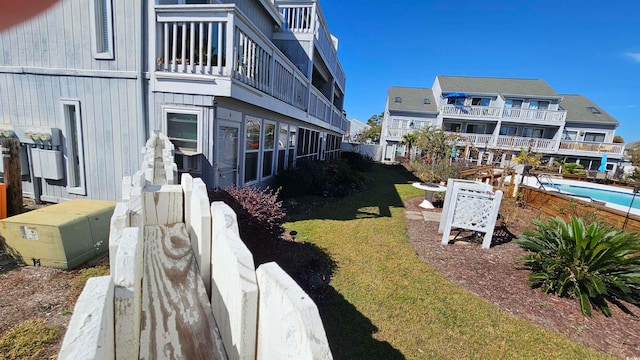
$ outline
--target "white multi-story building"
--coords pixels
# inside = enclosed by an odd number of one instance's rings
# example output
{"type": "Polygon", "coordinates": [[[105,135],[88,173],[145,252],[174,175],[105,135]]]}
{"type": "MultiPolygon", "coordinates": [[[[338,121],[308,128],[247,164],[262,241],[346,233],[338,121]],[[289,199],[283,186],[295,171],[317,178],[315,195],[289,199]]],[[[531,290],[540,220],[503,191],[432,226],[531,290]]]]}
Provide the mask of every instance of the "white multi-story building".
{"type": "Polygon", "coordinates": [[[371,126],[360,121],[356,119],[348,119],[347,130],[343,138],[343,142],[356,142],[359,135],[370,128],[371,126]]]}
{"type": "Polygon", "coordinates": [[[322,159],[337,157],[347,125],[343,110],[346,78],[337,55],[338,40],[330,32],[317,0],[62,0],[38,16],[0,33],[0,129],[2,134],[18,138],[22,145],[24,191],[46,202],[73,198],[116,199],[120,193],[121,179],[139,168],[139,151],[152,131],[159,130],[171,138],[176,148],[176,161],[180,171],[202,177],[210,188],[249,184],[264,185],[271,183],[279,171],[292,166],[301,158],[322,159]]]}
{"type": "Polygon", "coordinates": [[[406,156],[406,147],[402,143],[403,136],[424,127],[433,126],[461,136],[465,140],[458,142],[460,154],[481,164],[503,164],[519,152],[521,148],[541,153],[544,159],[550,163],[564,160],[583,164],[586,169],[596,170],[600,165],[603,154],[607,154],[607,169],[614,172],[623,155],[624,143],[614,143],[615,130],[619,122],[583,95],[560,95],[543,80],[475,77],[437,76],[431,88],[389,87],[382,126],[381,143],[383,150],[382,161],[394,161],[396,156],[406,156]]]}

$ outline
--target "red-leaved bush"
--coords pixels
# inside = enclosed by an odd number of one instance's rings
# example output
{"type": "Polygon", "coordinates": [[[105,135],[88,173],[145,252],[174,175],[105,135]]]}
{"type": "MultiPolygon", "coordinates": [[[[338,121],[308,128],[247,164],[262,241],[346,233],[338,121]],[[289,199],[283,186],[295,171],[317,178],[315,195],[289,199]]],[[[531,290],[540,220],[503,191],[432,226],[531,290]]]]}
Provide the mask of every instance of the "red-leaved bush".
{"type": "Polygon", "coordinates": [[[284,231],[282,227],[285,220],[286,214],[281,201],[277,199],[280,192],[280,188],[273,190],[269,188],[263,189],[251,186],[247,186],[242,188],[229,187],[224,189],[255,221],[263,225],[269,233],[280,235],[284,231]]]}

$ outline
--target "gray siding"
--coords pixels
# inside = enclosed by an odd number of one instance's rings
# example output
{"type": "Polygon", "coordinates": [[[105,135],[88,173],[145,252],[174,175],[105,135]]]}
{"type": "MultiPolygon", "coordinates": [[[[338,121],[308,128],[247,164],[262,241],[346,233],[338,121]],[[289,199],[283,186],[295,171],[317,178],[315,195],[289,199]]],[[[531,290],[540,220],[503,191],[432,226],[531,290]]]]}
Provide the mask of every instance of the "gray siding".
{"type": "MultiPolygon", "coordinates": [[[[143,130],[142,120],[138,119],[138,105],[135,80],[100,78],[14,74],[0,74],[0,92],[12,93],[16,96],[2,97],[0,104],[1,122],[24,125],[35,125],[61,128],[65,140],[67,136],[60,102],[61,98],[79,100],[82,122],[87,198],[115,200],[120,197],[122,176],[131,175],[139,168],[139,152],[142,146],[143,130]]],[[[82,198],[85,197],[66,193],[66,181],[43,181],[42,191],[44,198],[59,199],[82,198]]],[[[24,184],[26,192],[32,192],[33,187],[28,182],[24,184]]]]}
{"type": "Polygon", "coordinates": [[[273,31],[275,25],[274,21],[261,4],[255,0],[221,0],[220,3],[225,3],[230,4],[235,3],[236,6],[267,38],[272,39],[273,31]]]}
{"type": "Polygon", "coordinates": [[[151,131],[157,130],[166,134],[167,132],[162,113],[162,106],[188,107],[192,108],[194,107],[203,109],[202,138],[202,149],[205,160],[202,165],[202,178],[205,183],[210,185],[213,184],[213,177],[214,175],[212,167],[213,161],[213,143],[214,117],[213,96],[152,92],[150,94],[148,114],[151,131]]]}
{"type": "Polygon", "coordinates": [[[114,60],[97,60],[93,57],[91,37],[91,9],[87,0],[63,0],[38,16],[0,33],[0,73],[3,66],[68,69],[136,71],[136,36],[140,36],[141,19],[136,19],[138,0],[113,0],[114,60]]]}

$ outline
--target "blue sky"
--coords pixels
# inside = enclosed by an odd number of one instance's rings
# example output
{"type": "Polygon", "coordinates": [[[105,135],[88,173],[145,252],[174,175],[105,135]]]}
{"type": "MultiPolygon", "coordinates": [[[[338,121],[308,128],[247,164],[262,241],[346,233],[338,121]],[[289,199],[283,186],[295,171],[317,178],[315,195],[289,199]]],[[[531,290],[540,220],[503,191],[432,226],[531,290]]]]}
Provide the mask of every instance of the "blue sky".
{"type": "Polygon", "coordinates": [[[391,1],[369,0],[319,0],[331,32],[339,38],[338,54],[347,77],[345,108],[349,119],[355,118],[364,122],[372,115],[383,112],[388,86],[431,87],[436,75],[507,77],[543,79],[560,94],[584,94],[621,123],[616,132],[627,142],[640,140],[640,0],[603,0],[481,1],[401,0],[391,1]]]}

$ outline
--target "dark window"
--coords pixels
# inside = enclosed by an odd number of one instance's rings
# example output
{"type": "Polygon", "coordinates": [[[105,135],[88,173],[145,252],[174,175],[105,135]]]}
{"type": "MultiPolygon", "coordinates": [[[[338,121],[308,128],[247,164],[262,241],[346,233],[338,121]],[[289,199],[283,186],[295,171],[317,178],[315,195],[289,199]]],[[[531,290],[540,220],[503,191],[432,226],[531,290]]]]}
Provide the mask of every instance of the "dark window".
{"type": "Polygon", "coordinates": [[[395,97],[395,103],[401,103],[402,101],[401,97],[395,97]]]}
{"type": "Polygon", "coordinates": [[[478,106],[489,106],[490,102],[490,98],[472,98],[472,101],[471,105],[478,106]]]}
{"type": "Polygon", "coordinates": [[[587,108],[591,113],[595,114],[599,114],[601,113],[597,108],[593,107],[587,107],[587,108]]]}
{"type": "Polygon", "coordinates": [[[423,104],[429,104],[431,103],[429,98],[424,98],[423,100],[423,104]]]}

